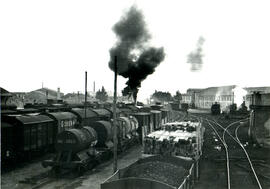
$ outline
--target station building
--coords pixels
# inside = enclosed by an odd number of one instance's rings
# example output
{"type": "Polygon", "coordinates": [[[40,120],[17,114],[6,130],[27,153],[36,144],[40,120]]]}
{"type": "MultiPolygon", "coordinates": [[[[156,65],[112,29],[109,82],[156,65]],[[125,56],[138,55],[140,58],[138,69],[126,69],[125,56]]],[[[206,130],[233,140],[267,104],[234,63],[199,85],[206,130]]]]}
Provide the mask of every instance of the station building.
{"type": "Polygon", "coordinates": [[[238,107],[245,101],[246,106],[249,108],[249,107],[252,103],[252,95],[254,92],[258,92],[262,94],[270,94],[270,87],[248,87],[242,88],[236,85],[230,85],[226,86],[210,87],[202,89],[194,88],[188,89],[186,93],[182,95],[182,103],[188,103],[191,107],[203,109],[210,109],[212,105],[216,102],[220,104],[221,108],[221,110],[226,110],[231,104],[236,103],[238,107]]]}

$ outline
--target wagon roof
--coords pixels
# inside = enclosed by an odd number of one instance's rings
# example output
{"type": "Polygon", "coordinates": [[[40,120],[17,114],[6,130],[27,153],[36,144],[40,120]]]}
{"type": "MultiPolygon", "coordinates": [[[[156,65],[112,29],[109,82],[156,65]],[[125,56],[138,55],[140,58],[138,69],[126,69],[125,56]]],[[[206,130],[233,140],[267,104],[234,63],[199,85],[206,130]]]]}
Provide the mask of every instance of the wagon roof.
{"type": "Polygon", "coordinates": [[[17,109],[18,112],[26,113],[29,112],[37,112],[40,110],[32,108],[28,108],[26,109],[17,109]]]}
{"type": "Polygon", "coordinates": [[[131,112],[133,111],[129,108],[120,108],[119,110],[122,112],[131,112]]]}
{"type": "Polygon", "coordinates": [[[136,113],[132,114],[134,115],[150,115],[150,113],[146,112],[138,112],[136,113]]]}
{"type": "MultiPolygon", "coordinates": [[[[120,113],[122,111],[120,109],[116,107],[116,113],[120,113]]],[[[111,107],[106,109],[110,110],[109,111],[113,112],[113,107],[111,107]]]]}
{"type": "Polygon", "coordinates": [[[111,112],[109,110],[105,109],[93,109],[91,110],[95,112],[100,116],[111,116],[111,112]]]}
{"type": "Polygon", "coordinates": [[[168,112],[170,110],[163,108],[159,109],[164,112],[168,112]]]}
{"type": "MultiPolygon", "coordinates": [[[[82,118],[84,118],[85,116],[85,109],[77,108],[72,108],[72,112],[74,112],[80,116],[82,118]]],[[[92,110],[90,109],[86,109],[86,116],[87,118],[96,117],[98,116],[98,114],[92,110]]]]}
{"type": "Polygon", "coordinates": [[[7,110],[1,110],[1,114],[13,114],[17,113],[17,111],[11,110],[5,109],[7,110]]]}
{"type": "Polygon", "coordinates": [[[50,113],[47,113],[52,116],[57,120],[59,120],[72,119],[76,118],[78,117],[74,114],[70,112],[54,112],[50,113]]]}
{"type": "Polygon", "coordinates": [[[38,123],[49,122],[53,121],[52,119],[45,115],[29,115],[25,116],[17,116],[14,118],[23,124],[31,124],[38,123]]]}
{"type": "Polygon", "coordinates": [[[1,128],[3,128],[14,127],[10,124],[5,122],[1,122],[1,128]]]}
{"type": "Polygon", "coordinates": [[[157,113],[155,114],[160,113],[162,112],[157,110],[156,110],[152,110],[149,112],[153,113],[157,113]]]}

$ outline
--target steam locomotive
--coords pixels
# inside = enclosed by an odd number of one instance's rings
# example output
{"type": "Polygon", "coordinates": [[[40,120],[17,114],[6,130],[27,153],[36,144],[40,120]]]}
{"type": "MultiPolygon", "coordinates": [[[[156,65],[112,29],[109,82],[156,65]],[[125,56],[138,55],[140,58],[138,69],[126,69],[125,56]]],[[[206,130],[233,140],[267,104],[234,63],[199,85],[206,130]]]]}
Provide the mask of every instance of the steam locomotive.
{"type": "Polygon", "coordinates": [[[242,104],[241,104],[239,108],[237,108],[237,104],[234,103],[230,105],[229,106],[227,109],[228,110],[224,112],[225,116],[225,118],[237,119],[241,119],[245,118],[249,116],[249,111],[247,109],[247,105],[246,107],[245,102],[244,100],[242,104]]]}
{"type": "Polygon", "coordinates": [[[221,112],[220,103],[219,105],[216,101],[213,105],[212,103],[211,110],[212,115],[219,115],[221,112]]]}
{"type": "MultiPolygon", "coordinates": [[[[111,140],[111,130],[112,108],[88,108],[84,109],[71,107],[73,108],[57,109],[55,108],[51,111],[27,111],[26,108],[24,113],[20,112],[13,112],[2,114],[1,125],[1,142],[2,148],[1,152],[2,162],[2,167],[9,167],[18,163],[29,161],[48,152],[59,152],[63,146],[58,143],[58,138],[60,142],[61,136],[74,135],[73,140],[69,140],[66,142],[77,141],[81,146],[71,153],[74,154],[76,150],[80,151],[83,146],[89,144],[96,147],[109,149],[112,144],[111,140]],[[85,142],[79,141],[81,136],[87,139],[85,142]],[[105,137],[107,141],[102,141],[105,137]],[[89,134],[81,134],[87,132],[89,134]],[[92,145],[96,142],[96,145],[92,145]]],[[[144,115],[140,115],[140,110],[135,107],[131,108],[127,106],[122,106],[117,108],[118,127],[121,128],[118,133],[119,149],[123,150],[134,142],[135,138],[142,138],[140,135],[141,126],[150,123],[153,127],[158,127],[161,123],[171,119],[172,114],[169,110],[162,108],[158,111],[159,116],[157,118],[151,111],[152,109],[144,115]],[[135,129],[137,133],[135,136],[135,129]]],[[[66,153],[62,153],[62,156],[66,156],[66,153]]]]}

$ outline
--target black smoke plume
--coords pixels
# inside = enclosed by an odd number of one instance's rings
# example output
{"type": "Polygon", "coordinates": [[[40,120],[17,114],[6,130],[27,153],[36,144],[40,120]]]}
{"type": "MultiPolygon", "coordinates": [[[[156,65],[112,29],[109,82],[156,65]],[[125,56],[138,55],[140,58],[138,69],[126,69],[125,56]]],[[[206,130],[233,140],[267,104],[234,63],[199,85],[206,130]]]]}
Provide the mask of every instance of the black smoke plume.
{"type": "Polygon", "coordinates": [[[201,70],[203,62],[202,59],[203,56],[202,51],[202,46],[205,40],[203,37],[200,37],[197,43],[197,47],[195,51],[191,52],[188,56],[188,58],[187,62],[190,63],[191,63],[191,71],[197,71],[201,70]]]}
{"type": "Polygon", "coordinates": [[[120,21],[113,26],[113,30],[116,34],[118,38],[116,45],[110,49],[110,59],[109,66],[111,70],[115,71],[114,58],[117,55],[117,73],[122,76],[129,79],[126,83],[127,86],[122,90],[124,96],[128,95],[131,96],[132,94],[136,103],[137,94],[141,86],[141,82],[150,74],[154,72],[159,63],[163,61],[165,56],[164,49],[162,48],[147,47],[147,43],[151,37],[147,30],[143,15],[134,5],[120,20],[120,21]]]}

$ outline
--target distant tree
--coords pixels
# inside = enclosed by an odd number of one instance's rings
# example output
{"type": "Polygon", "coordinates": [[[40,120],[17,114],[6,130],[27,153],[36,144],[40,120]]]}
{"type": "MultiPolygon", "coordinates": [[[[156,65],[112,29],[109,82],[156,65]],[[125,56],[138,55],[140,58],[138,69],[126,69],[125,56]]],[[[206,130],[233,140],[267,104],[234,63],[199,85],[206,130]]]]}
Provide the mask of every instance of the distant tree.
{"type": "Polygon", "coordinates": [[[169,92],[155,91],[152,96],[152,98],[153,98],[159,101],[164,102],[166,101],[167,102],[172,100],[172,96],[171,95],[169,92]]]}
{"type": "Polygon", "coordinates": [[[176,93],[173,98],[175,99],[173,100],[180,102],[182,100],[182,96],[180,92],[181,91],[176,91],[176,93]]]}
{"type": "Polygon", "coordinates": [[[107,101],[108,97],[108,95],[104,87],[102,85],[102,89],[97,91],[96,94],[96,99],[99,99],[101,101],[107,101]]]}

